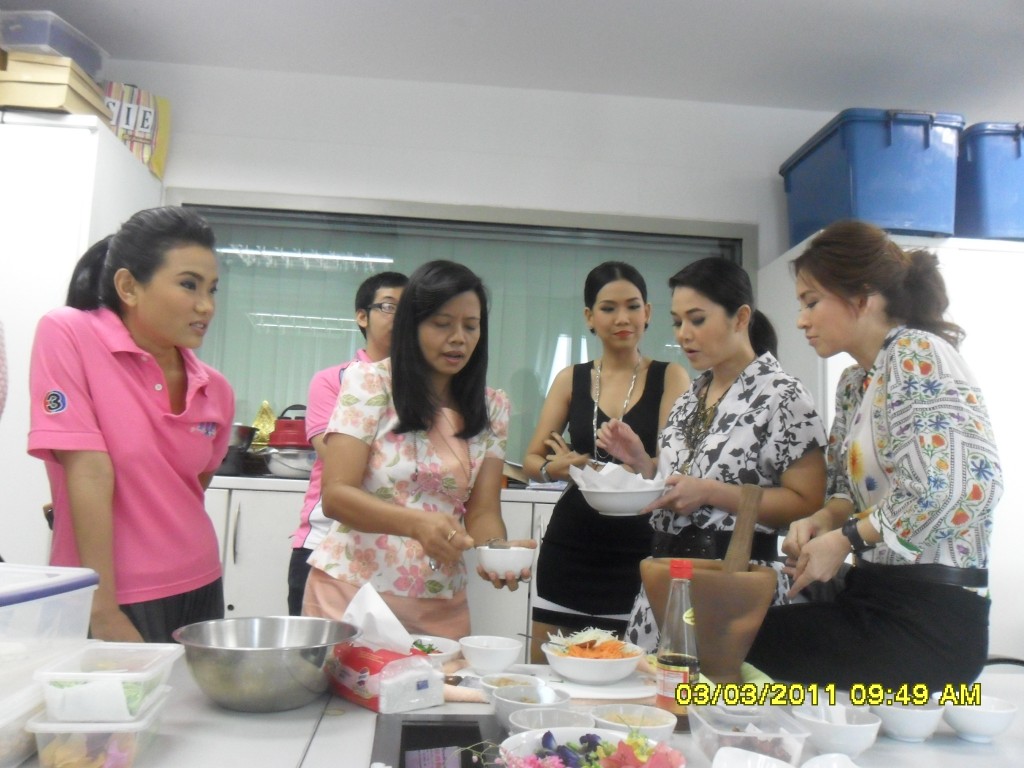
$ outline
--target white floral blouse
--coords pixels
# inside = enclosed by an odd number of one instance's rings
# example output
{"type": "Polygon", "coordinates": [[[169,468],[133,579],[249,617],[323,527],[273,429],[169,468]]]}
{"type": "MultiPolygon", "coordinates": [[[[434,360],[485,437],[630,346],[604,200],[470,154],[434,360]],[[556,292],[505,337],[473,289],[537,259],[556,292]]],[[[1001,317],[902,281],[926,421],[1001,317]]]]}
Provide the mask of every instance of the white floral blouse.
{"type": "MultiPolygon", "coordinates": [[[[346,371],[339,400],[324,434],[343,433],[356,438],[371,446],[362,488],[379,498],[400,506],[463,516],[465,512],[463,491],[471,490],[484,458],[504,459],[510,413],[509,401],[504,391],[487,389],[486,398],[491,427],[468,441],[470,464],[470,489],[461,488],[454,469],[443,461],[424,431],[395,434],[398,419],[392,399],[390,359],[375,363],[354,362],[346,371]]],[[[357,587],[370,582],[377,591],[407,597],[448,599],[466,587],[466,568],[464,562],[432,570],[420,544],[413,538],[357,531],[336,521],[327,536],[309,558],[310,565],[357,587]]]]}
{"type": "Polygon", "coordinates": [[[1002,473],[989,417],[980,390],[961,356],[952,345],[932,333],[900,326],[889,333],[869,373],[857,365],[844,370],[837,389],[836,415],[828,446],[828,497],[851,499],[859,517],[869,516],[885,542],[864,554],[865,559],[882,564],[935,563],[960,567],[987,567],[993,511],[1003,491],[1002,473]]]}

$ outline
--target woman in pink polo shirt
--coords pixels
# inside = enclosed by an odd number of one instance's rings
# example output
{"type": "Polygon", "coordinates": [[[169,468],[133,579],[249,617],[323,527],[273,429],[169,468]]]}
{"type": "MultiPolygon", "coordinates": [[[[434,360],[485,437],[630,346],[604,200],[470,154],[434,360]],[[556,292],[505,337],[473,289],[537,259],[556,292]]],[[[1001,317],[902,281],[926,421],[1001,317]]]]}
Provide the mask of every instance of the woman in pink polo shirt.
{"type": "Polygon", "coordinates": [[[30,383],[32,405],[28,452],[46,462],[55,516],[50,563],[93,568],[101,578],[92,602],[90,636],[110,641],[170,641],[172,630],[195,621],[223,617],[224,603],[216,533],[204,507],[204,489],[226,452],[234,410],[233,393],[224,376],[198,360],[193,350],[200,346],[213,315],[218,277],[213,231],[201,217],[185,208],[169,207],[136,212],[117,233],[93,245],[75,266],[65,306],[48,313],[39,321],[31,358],[30,383]]]}

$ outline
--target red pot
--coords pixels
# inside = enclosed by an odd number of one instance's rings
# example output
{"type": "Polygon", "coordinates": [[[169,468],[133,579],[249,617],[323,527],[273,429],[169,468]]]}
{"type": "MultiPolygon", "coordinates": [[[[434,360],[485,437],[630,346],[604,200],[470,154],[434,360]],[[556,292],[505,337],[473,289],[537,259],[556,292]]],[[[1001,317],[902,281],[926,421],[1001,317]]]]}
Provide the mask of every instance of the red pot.
{"type": "Polygon", "coordinates": [[[305,417],[293,418],[285,416],[290,411],[298,409],[305,413],[306,405],[298,404],[286,407],[275,421],[275,427],[269,436],[268,447],[281,448],[310,448],[311,444],[306,435],[305,417]]]}

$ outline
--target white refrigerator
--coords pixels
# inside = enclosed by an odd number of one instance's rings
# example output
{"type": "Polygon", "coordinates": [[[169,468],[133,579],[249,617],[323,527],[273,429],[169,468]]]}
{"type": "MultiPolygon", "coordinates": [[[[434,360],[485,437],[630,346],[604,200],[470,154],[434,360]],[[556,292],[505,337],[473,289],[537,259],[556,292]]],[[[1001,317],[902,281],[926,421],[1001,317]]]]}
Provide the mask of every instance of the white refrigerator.
{"type": "MultiPolygon", "coordinates": [[[[1017,602],[1024,580],[1024,483],[1016,474],[1024,471],[1024,442],[1018,433],[1024,423],[1021,416],[1024,344],[1024,242],[972,239],[892,236],[903,248],[926,248],[937,254],[950,298],[949,318],[967,330],[961,351],[974,372],[985,395],[995,431],[1004,475],[1005,491],[995,513],[990,568],[990,581],[992,600],[990,652],[1024,658],[1024,609],[1017,602]]],[[[779,331],[779,356],[782,366],[805,383],[819,405],[821,414],[830,425],[834,409],[835,388],[841,371],[854,361],[845,353],[824,361],[815,354],[795,325],[798,306],[790,263],[806,246],[809,240],[794,247],[757,272],[758,304],[779,331]]]]}
{"type": "Polygon", "coordinates": [[[114,231],[135,211],[161,204],[162,184],[97,117],[0,109],[0,254],[5,268],[0,283],[0,320],[4,324],[9,381],[6,406],[0,420],[0,483],[5,491],[0,514],[0,555],[9,562],[45,564],[49,553],[49,532],[40,510],[50,495],[43,462],[26,454],[29,417],[28,382],[29,355],[36,325],[42,314],[63,303],[73,266],[89,245],[114,231]]]}

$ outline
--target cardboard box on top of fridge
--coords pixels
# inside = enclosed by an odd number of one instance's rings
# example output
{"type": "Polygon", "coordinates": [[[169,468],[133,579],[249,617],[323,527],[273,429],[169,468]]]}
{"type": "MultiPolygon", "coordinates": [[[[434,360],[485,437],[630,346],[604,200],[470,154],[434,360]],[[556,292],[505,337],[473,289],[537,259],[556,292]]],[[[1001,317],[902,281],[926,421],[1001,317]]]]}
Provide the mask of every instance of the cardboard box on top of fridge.
{"type": "Polygon", "coordinates": [[[103,90],[70,58],[52,55],[0,50],[0,107],[57,111],[72,114],[96,115],[109,122],[111,114],[104,100],[103,90]]]}
{"type": "Polygon", "coordinates": [[[170,106],[168,100],[131,84],[108,82],[106,86],[105,103],[111,112],[110,125],[114,132],[145,165],[159,178],[163,178],[169,145],[170,123],[170,106]]]}

